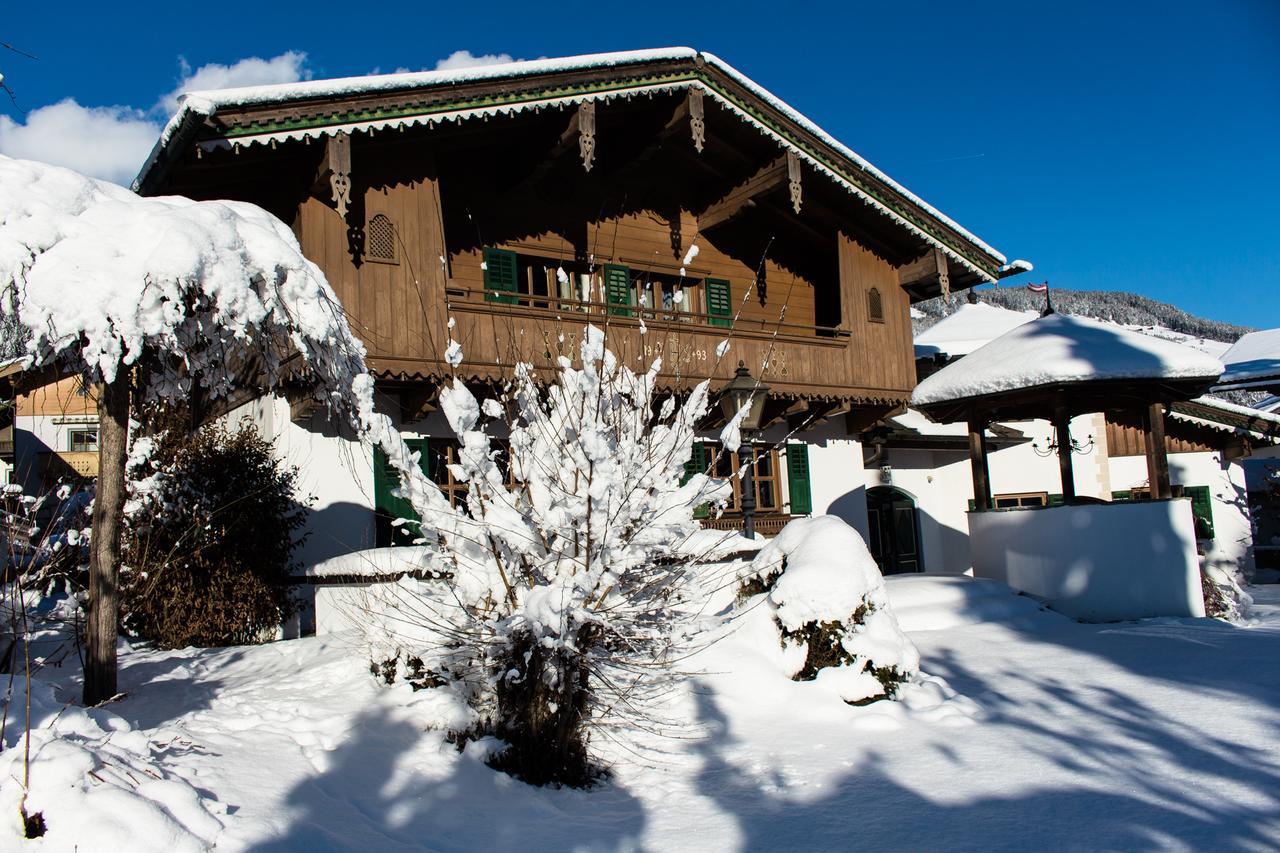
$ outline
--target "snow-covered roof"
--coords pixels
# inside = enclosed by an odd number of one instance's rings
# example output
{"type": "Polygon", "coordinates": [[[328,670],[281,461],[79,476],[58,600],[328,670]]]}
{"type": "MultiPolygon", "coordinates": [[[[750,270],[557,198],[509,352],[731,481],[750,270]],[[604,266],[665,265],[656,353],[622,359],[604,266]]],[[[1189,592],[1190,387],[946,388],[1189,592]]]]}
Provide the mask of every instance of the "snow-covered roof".
{"type": "Polygon", "coordinates": [[[915,389],[911,405],[918,406],[970,399],[1026,389],[1092,381],[1133,380],[1215,379],[1222,371],[1221,361],[1191,348],[1093,320],[1054,313],[1022,324],[927,378],[915,389]]]}
{"type": "Polygon", "coordinates": [[[1191,400],[1174,404],[1170,410],[1170,416],[1176,419],[1234,434],[1242,434],[1274,444],[1280,444],[1280,416],[1251,407],[1238,405],[1222,399],[1210,396],[1202,396],[1191,400]]]}
{"type": "MultiPolygon", "coordinates": [[[[477,67],[321,80],[186,93],[133,185],[138,189],[174,139],[190,126],[221,111],[259,105],[456,86],[467,83],[533,77],[539,75],[682,60],[719,71],[861,171],[887,186],[996,262],[996,269],[1031,268],[1025,261],[1010,265],[1002,254],[871,164],[795,109],[720,58],[685,46],[514,62],[477,67]]],[[[320,127],[272,128],[212,144],[216,147],[273,143],[292,139],[317,138],[328,133],[379,130],[511,113],[522,110],[560,107],[588,98],[597,100],[630,97],[697,86],[722,105],[796,153],[812,167],[830,177],[985,280],[995,280],[991,270],[982,268],[875,196],[852,183],[821,156],[816,156],[702,79],[684,78],[626,87],[623,91],[594,91],[586,93],[551,93],[534,101],[506,104],[486,103],[442,113],[384,115],[320,127]]]]}
{"type": "Polygon", "coordinates": [[[1273,383],[1280,383],[1280,327],[1249,333],[1241,337],[1222,357],[1225,368],[1218,387],[1243,387],[1273,383]]]}
{"type": "Polygon", "coordinates": [[[1039,314],[1034,311],[1015,311],[986,303],[963,304],[952,314],[942,319],[916,337],[917,355],[921,354],[920,348],[930,347],[929,353],[942,353],[952,357],[966,355],[1015,328],[1036,318],[1039,314]]]}

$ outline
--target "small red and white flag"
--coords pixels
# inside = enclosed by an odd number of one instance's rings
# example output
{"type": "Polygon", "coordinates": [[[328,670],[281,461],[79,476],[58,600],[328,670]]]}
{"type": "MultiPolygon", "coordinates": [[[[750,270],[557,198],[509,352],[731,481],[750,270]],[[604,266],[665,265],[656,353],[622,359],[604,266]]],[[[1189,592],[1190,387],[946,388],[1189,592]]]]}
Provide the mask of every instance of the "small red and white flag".
{"type": "Polygon", "coordinates": [[[1027,283],[1027,289],[1036,293],[1045,293],[1048,289],[1048,282],[1039,284],[1031,283],[1027,283]]]}

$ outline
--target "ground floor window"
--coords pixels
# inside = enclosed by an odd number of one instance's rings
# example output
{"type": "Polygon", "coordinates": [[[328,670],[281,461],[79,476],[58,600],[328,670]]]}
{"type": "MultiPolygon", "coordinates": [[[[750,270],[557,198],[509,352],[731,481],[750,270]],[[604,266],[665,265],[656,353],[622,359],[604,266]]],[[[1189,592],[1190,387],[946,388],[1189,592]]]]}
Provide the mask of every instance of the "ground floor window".
{"type": "Polygon", "coordinates": [[[1014,493],[998,494],[993,496],[993,501],[996,508],[1035,507],[1048,506],[1049,493],[1045,492],[1025,492],[1023,493],[1014,493]]]}

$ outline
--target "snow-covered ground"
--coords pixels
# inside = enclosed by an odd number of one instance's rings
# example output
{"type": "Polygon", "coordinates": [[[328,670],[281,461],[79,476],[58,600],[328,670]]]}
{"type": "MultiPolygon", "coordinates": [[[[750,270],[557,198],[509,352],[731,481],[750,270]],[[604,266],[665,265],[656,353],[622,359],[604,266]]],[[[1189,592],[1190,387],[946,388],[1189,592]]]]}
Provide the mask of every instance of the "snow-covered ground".
{"type": "MultiPolygon", "coordinates": [[[[1275,849],[1280,835],[1280,589],[1255,587],[1255,616],[1244,626],[1193,618],[1085,626],[1045,611],[996,582],[910,575],[889,580],[890,597],[903,627],[921,650],[923,671],[942,678],[909,689],[906,701],[851,708],[810,685],[767,679],[750,628],[704,653],[708,667],[678,704],[687,720],[670,739],[635,733],[599,743],[616,765],[614,779],[594,791],[534,789],[487,768],[473,751],[461,754],[422,724],[441,715],[432,693],[376,687],[360,650],[340,640],[308,638],[256,647],[170,652],[127,650],[122,655],[125,698],[100,711],[64,710],[59,722],[75,732],[66,743],[111,742],[111,760],[51,779],[67,762],[32,765],[32,809],[44,802],[49,831],[43,842],[20,842],[15,809],[19,768],[11,714],[0,794],[0,849],[167,850],[216,845],[218,850],[730,850],[1275,849]],[[73,818],[57,808],[84,792],[73,818]],[[150,771],[130,764],[129,754],[146,757],[150,771]]],[[[74,696],[78,675],[67,666],[44,673],[65,700],[74,696]]]]}

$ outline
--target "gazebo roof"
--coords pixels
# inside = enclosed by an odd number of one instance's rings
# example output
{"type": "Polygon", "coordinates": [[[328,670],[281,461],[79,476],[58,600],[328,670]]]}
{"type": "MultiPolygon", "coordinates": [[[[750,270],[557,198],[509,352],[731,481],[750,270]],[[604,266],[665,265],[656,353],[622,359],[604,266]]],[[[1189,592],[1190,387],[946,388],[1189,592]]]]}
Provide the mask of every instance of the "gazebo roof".
{"type": "Polygon", "coordinates": [[[1183,345],[1134,332],[1111,324],[1060,314],[1051,314],[1018,326],[925,379],[915,390],[911,404],[936,420],[964,420],[970,412],[980,412],[990,417],[1043,417],[1056,408],[1065,408],[1071,414],[1129,408],[1154,402],[1193,398],[1204,392],[1220,375],[1224,366],[1218,359],[1183,345]]]}

